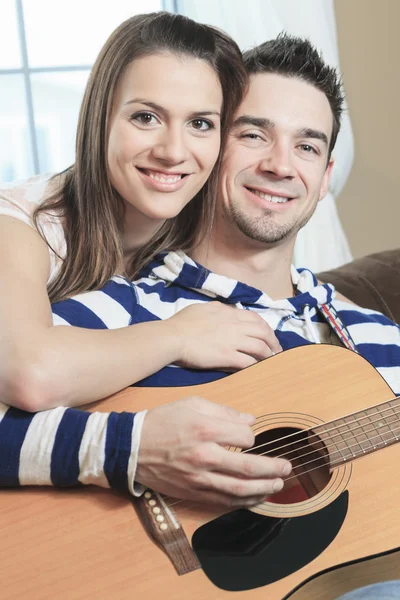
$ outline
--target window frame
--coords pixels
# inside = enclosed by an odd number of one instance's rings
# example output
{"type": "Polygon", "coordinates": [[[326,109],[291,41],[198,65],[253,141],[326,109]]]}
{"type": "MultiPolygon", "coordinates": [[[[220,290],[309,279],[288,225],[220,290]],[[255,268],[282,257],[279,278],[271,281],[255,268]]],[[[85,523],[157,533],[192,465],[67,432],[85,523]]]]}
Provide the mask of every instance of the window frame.
{"type": "MultiPolygon", "coordinates": [[[[85,65],[69,65],[45,67],[30,67],[29,62],[23,6],[23,0],[14,0],[17,20],[17,27],[21,56],[21,67],[17,68],[0,69],[0,77],[3,75],[22,75],[24,84],[28,129],[33,169],[35,175],[40,174],[40,165],[38,145],[38,140],[33,97],[31,76],[38,73],[90,71],[93,66],[89,64],[85,65]]],[[[162,10],[170,12],[178,12],[178,0],[161,0],[162,10]]]]}

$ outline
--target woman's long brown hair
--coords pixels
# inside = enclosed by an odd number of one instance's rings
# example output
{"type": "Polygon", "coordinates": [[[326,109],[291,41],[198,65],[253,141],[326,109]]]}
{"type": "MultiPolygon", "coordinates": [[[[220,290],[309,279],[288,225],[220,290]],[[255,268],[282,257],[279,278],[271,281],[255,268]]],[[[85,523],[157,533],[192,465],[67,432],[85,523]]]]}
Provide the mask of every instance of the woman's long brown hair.
{"type": "Polygon", "coordinates": [[[110,183],[107,163],[108,129],[116,88],[127,66],[137,58],[163,52],[167,52],[202,59],[212,67],[218,76],[223,91],[223,108],[221,126],[221,151],[233,114],[242,98],[247,81],[240,51],[235,42],[223,32],[209,26],[199,24],[182,15],[161,12],[135,16],[122,23],[111,35],[102,49],[93,67],[85,92],[80,111],[76,141],[76,159],[74,165],[65,171],[61,188],[36,209],[34,216],[36,226],[40,232],[40,218],[42,214],[56,214],[62,218],[67,248],[60,271],[48,287],[49,299],[54,302],[78,293],[101,288],[116,272],[122,272],[131,279],[159,252],[166,249],[181,249],[187,251],[199,243],[210,230],[213,217],[220,157],[207,182],[196,196],[186,206],[177,217],[167,220],[154,237],[137,252],[125,270],[121,235],[124,217],[124,202],[110,183]]]}

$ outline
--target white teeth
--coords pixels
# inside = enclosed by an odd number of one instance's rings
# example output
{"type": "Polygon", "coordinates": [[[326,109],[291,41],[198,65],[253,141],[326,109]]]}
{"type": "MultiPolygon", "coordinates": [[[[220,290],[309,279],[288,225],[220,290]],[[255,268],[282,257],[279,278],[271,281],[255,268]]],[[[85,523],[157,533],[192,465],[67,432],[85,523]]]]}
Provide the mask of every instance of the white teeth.
{"type": "Polygon", "coordinates": [[[273,203],[284,203],[288,202],[289,199],[284,197],[276,196],[272,196],[269,194],[264,193],[258,190],[252,189],[251,190],[252,192],[257,195],[263,199],[273,203]]]}
{"type": "Polygon", "coordinates": [[[271,196],[271,200],[270,201],[274,203],[284,203],[288,202],[288,198],[273,196],[271,196]]]}
{"type": "Polygon", "coordinates": [[[164,174],[160,174],[152,172],[144,172],[152,179],[156,180],[160,182],[169,183],[174,183],[178,182],[181,178],[181,175],[174,175],[168,176],[164,174]]]}

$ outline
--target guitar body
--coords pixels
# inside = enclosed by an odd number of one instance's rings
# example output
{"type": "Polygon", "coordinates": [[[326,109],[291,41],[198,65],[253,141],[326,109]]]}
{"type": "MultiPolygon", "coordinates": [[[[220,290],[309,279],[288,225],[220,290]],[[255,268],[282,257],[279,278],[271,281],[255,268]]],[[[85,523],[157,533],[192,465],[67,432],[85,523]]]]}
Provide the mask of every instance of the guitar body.
{"type": "MultiPolygon", "coordinates": [[[[147,534],[130,500],[107,490],[88,488],[65,491],[29,489],[0,491],[0,560],[2,599],[21,598],[94,599],[143,597],[153,599],[162,594],[169,600],[227,600],[234,592],[215,585],[200,568],[179,577],[170,561],[147,534]]],[[[338,467],[306,498],[293,503],[266,502],[254,509],[257,517],[295,520],[320,514],[346,497],[346,507],[343,519],[328,544],[309,561],[277,580],[253,589],[237,589],[233,596],[253,600],[332,600],[346,591],[372,582],[400,577],[400,558],[396,550],[400,545],[399,495],[400,485],[397,475],[400,458],[400,444],[395,444],[358,460],[338,467]]],[[[261,435],[274,429],[304,430],[392,399],[395,394],[370,364],[355,353],[334,346],[314,345],[290,350],[213,383],[187,388],[130,388],[104,401],[91,406],[91,410],[139,411],[192,395],[197,395],[257,415],[256,434],[261,435]]],[[[172,508],[189,541],[198,529],[219,516],[221,512],[188,503],[181,503],[172,508]]],[[[295,546],[287,549],[287,562],[290,554],[305,555],[317,531],[311,528],[295,546]]],[[[246,569],[251,569],[252,558],[247,558],[246,569]]],[[[327,445],[329,461],[333,457],[327,445]]],[[[269,564],[266,560],[264,570],[268,571],[269,564]]]]}

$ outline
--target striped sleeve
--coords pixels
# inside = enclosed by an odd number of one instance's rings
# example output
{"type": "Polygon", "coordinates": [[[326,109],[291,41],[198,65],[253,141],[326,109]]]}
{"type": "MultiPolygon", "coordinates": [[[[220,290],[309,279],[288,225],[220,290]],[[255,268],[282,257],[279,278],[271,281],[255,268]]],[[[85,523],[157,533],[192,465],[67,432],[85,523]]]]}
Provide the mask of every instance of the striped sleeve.
{"type": "Polygon", "coordinates": [[[77,409],[61,407],[38,413],[30,413],[0,404],[0,487],[35,485],[43,485],[61,487],[92,484],[127,491],[136,496],[142,494],[143,488],[134,482],[141,432],[145,411],[138,413],[90,413],[77,409]]]}
{"type": "Polygon", "coordinates": [[[117,276],[108,281],[102,289],[83,293],[67,299],[52,304],[53,325],[67,325],[91,329],[114,329],[126,327],[132,324],[132,315],[135,311],[136,303],[136,297],[131,284],[124,278],[117,276]]]}
{"type": "Polygon", "coordinates": [[[360,307],[341,301],[336,303],[340,310],[340,314],[357,346],[358,352],[373,365],[390,386],[396,395],[400,395],[400,326],[390,320],[382,314],[372,310],[360,307]]]}

